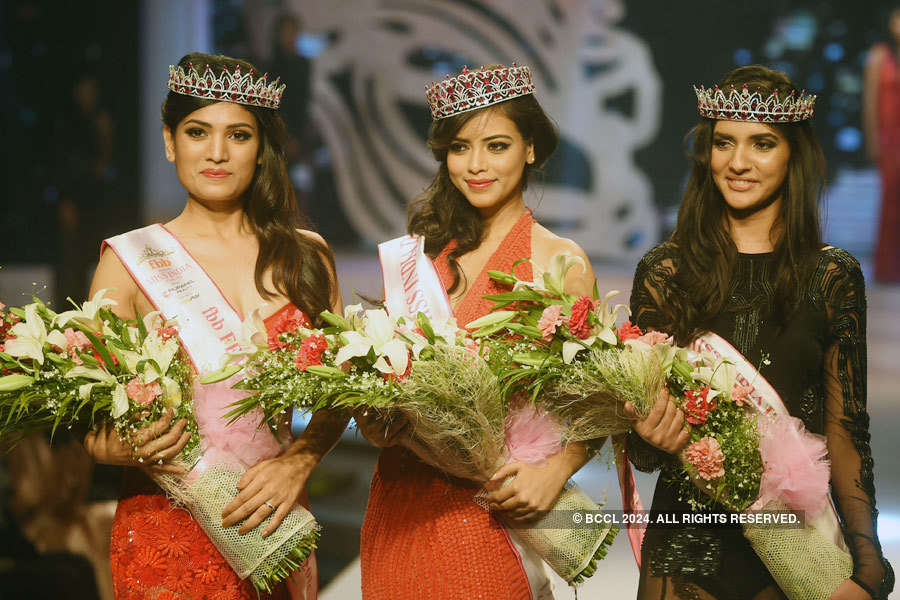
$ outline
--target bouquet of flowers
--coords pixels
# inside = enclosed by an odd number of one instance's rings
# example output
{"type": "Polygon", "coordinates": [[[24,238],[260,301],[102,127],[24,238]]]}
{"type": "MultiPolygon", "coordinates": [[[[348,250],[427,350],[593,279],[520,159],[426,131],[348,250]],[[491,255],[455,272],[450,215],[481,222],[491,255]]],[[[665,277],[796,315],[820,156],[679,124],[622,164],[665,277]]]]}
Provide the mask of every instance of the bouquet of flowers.
{"type": "Polygon", "coordinates": [[[800,421],[767,409],[758,389],[769,385],[737,351],[723,356],[727,343],[711,333],[697,340],[691,349],[676,347],[669,336],[660,332],[643,332],[628,321],[616,328],[616,314],[623,306],[607,307],[613,291],[601,299],[595,288],[593,297],[573,297],[562,290],[567,270],[583,262],[578,258],[558,254],[538,282],[521,281],[511,273],[491,272],[492,277],[514,287],[512,292],[487,297],[497,303],[493,313],[470,324],[480,337],[504,328],[517,335],[494,343],[489,355],[506,389],[525,390],[544,399],[546,408],[561,420],[570,440],[585,440],[628,431],[632,423],[623,416],[622,405],[630,401],[640,416],[648,412],[662,386],[666,386],[683,410],[690,429],[690,443],[680,455],[683,470],[679,481],[681,497],[697,509],[721,505],[738,512],[759,508],[794,510],[816,519],[802,529],[744,526],[744,534],[790,598],[826,598],[851,572],[852,562],[827,512],[829,471],[823,439],[806,431],[800,421]],[[805,561],[796,561],[797,552],[806,550],[805,561]]]}
{"type": "Polygon", "coordinates": [[[175,420],[185,418],[190,439],[174,462],[189,471],[186,476],[162,475],[153,477],[169,495],[186,506],[241,578],[249,576],[256,588],[269,590],[271,584],[284,578],[308,556],[318,538],[318,526],[308,511],[296,507],[273,535],[263,541],[260,526],[243,537],[221,527],[220,512],[237,492],[236,485],[242,474],[202,460],[204,451],[193,404],[193,369],[180,344],[174,323],[167,322],[156,312],[134,320],[121,319],[108,308],[116,303],[105,297],[102,289],[90,301],[58,315],[38,299],[23,308],[11,308],[0,315],[0,437],[14,441],[29,433],[64,426],[92,426],[100,420],[111,424],[123,439],[160,418],[165,411],[172,410],[175,420]]]}
{"type": "MultiPolygon", "coordinates": [[[[425,462],[454,476],[484,484],[510,458],[541,461],[560,449],[560,433],[547,416],[536,415],[530,406],[509,409],[498,379],[484,358],[488,347],[469,336],[452,321],[433,322],[420,312],[414,320],[402,317],[394,319],[383,310],[364,310],[358,305],[346,307],[343,317],[326,311],[322,316],[329,326],[323,329],[301,329],[280,335],[274,344],[264,345],[262,335],[256,336],[251,358],[241,367],[230,366],[204,380],[211,382],[227,376],[237,368],[245,368],[249,373],[237,386],[257,393],[235,403],[231,416],[235,418],[260,408],[273,427],[289,407],[310,411],[340,407],[376,411],[387,420],[403,417],[412,425],[407,446],[425,462]]],[[[591,575],[617,532],[614,528],[579,530],[543,527],[540,522],[527,529],[516,529],[517,534],[566,580],[575,583],[591,575]]],[[[599,507],[575,487],[563,491],[555,509],[595,510],[599,507]]]]}

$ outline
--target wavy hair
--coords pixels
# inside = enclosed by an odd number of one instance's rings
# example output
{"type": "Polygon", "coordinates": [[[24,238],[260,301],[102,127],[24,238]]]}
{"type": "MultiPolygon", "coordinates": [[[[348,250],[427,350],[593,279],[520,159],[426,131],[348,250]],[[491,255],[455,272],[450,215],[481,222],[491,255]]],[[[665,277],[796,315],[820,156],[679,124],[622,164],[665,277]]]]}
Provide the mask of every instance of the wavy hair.
{"type": "Polygon", "coordinates": [[[430,186],[419,196],[411,202],[408,208],[408,233],[422,235],[425,240],[425,252],[434,259],[453,238],[457,241],[457,247],[449,254],[449,262],[454,281],[447,292],[453,293],[459,285],[463,274],[456,259],[480,246],[484,233],[484,225],[479,211],[470,204],[462,192],[452,183],[447,166],[447,155],[450,144],[467,122],[486,111],[499,110],[514,123],[525,142],[534,144],[535,163],[525,165],[520,185],[520,190],[526,189],[531,173],[540,170],[549,156],[555,151],[559,140],[556,128],[544,111],[532,93],[480,109],[462,113],[434,121],[429,130],[428,145],[440,166],[430,186]]]}
{"type": "MultiPolygon", "coordinates": [[[[679,258],[674,279],[675,291],[666,303],[667,320],[677,341],[683,344],[709,328],[712,318],[722,311],[727,300],[734,266],[738,251],[728,229],[725,199],[713,180],[710,164],[715,120],[704,118],[687,136],[693,139],[693,168],[684,194],[672,240],[676,246],[679,258]]],[[[786,178],[781,189],[782,202],[773,233],[775,265],[771,311],[777,323],[784,324],[800,301],[801,289],[812,265],[815,253],[823,247],[818,207],[824,185],[825,159],[809,121],[770,124],[784,136],[791,148],[786,178]]],[[[718,85],[724,88],[730,86],[760,89],[765,96],[777,90],[782,99],[793,91],[800,92],[786,74],[757,65],[734,69],[718,85]]]]}
{"type": "MultiPolygon", "coordinates": [[[[319,323],[320,312],[330,309],[336,293],[336,285],[331,275],[334,271],[333,257],[327,247],[298,232],[299,228],[310,229],[309,221],[299,210],[289,178],[284,153],[286,131],[284,122],[275,110],[256,106],[241,105],[256,117],[260,133],[259,164],[249,186],[243,195],[243,208],[247,221],[258,241],[259,251],[254,270],[255,286],[264,299],[271,299],[276,293],[264,287],[263,276],[270,268],[275,291],[287,297],[315,323],[319,323]]],[[[219,101],[198,98],[169,91],[161,109],[163,122],[173,133],[182,121],[195,111],[219,101]]],[[[243,73],[260,71],[247,61],[219,55],[192,53],[181,58],[178,65],[187,69],[189,64],[202,73],[208,65],[217,76],[225,69],[232,71],[239,65],[243,73]]]]}

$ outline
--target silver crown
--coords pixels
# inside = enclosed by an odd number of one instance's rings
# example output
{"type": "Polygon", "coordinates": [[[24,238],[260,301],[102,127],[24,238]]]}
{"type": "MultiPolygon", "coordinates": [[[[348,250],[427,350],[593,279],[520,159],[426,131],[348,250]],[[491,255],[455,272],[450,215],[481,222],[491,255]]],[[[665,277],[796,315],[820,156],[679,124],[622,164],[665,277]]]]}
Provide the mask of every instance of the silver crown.
{"type": "Polygon", "coordinates": [[[816,96],[807,94],[803,91],[798,95],[793,91],[781,98],[777,90],[764,97],[761,89],[751,92],[746,85],[739,91],[732,85],[727,94],[717,86],[710,89],[693,86],[698,100],[698,111],[701,116],[719,120],[746,121],[769,123],[795,122],[812,118],[816,96]]]}
{"type": "Polygon", "coordinates": [[[252,70],[242,75],[240,66],[236,66],[233,72],[224,69],[217,77],[208,64],[201,75],[191,63],[186,70],[179,66],[170,65],[167,87],[174,92],[195,97],[275,109],[279,107],[282,95],[286,86],[280,82],[280,77],[270,84],[268,81],[268,73],[254,79],[252,70]]]}
{"type": "Polygon", "coordinates": [[[494,104],[520,96],[533,93],[535,89],[531,76],[530,69],[526,66],[517,66],[514,62],[511,67],[504,66],[492,69],[484,69],[470,71],[464,66],[460,74],[452,78],[448,76],[443,80],[426,86],[425,93],[433,118],[436,120],[494,104]]]}

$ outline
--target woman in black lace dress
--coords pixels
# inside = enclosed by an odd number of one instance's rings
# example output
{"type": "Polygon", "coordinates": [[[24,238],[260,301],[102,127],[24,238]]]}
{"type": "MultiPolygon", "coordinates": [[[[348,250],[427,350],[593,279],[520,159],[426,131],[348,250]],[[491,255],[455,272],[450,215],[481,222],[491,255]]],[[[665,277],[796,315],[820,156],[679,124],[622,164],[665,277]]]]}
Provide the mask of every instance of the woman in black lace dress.
{"type": "MultiPolygon", "coordinates": [[[[823,184],[824,159],[809,122],[813,106],[785,100],[795,87],[786,75],[756,65],[733,70],[719,85],[725,99],[738,98],[744,86],[765,100],[777,90],[780,96],[752,111],[728,111],[726,104],[700,105],[703,118],[693,132],[693,168],[672,239],[647,253],[637,267],[631,301],[634,320],[642,328],[671,332],[682,346],[698,334],[711,330],[726,339],[755,365],[768,356],[772,363],[761,371],[783,399],[791,414],[801,418],[809,431],[826,436],[832,475],[832,494],[854,562],[853,575],[833,592],[831,600],[885,599],[893,587],[893,570],[883,557],[876,532],[875,493],[866,406],[866,306],[864,281],[857,261],[846,251],[822,243],[817,206],[823,184]],[[802,110],[788,114],[783,109],[793,106],[802,110]]],[[[638,599],[765,600],[785,597],[743,536],[740,527],[708,527],[648,528],[643,548],[638,599]]],[[[626,441],[629,457],[640,471],[662,470],[653,498],[652,511],[691,512],[672,480],[680,469],[674,457],[687,438],[680,434],[683,415],[663,397],[649,417],[637,425],[626,441]]]]}

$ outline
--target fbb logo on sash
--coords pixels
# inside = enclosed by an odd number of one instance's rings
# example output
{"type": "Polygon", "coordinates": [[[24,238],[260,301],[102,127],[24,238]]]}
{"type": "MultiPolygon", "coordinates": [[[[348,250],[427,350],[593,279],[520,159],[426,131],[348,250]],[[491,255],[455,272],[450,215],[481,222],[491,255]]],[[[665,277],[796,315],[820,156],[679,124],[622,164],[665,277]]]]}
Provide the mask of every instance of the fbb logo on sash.
{"type": "Polygon", "coordinates": [[[153,271],[154,270],[172,266],[172,261],[168,257],[175,253],[172,251],[162,250],[153,248],[147,245],[141,254],[137,264],[147,263],[153,271]]]}

